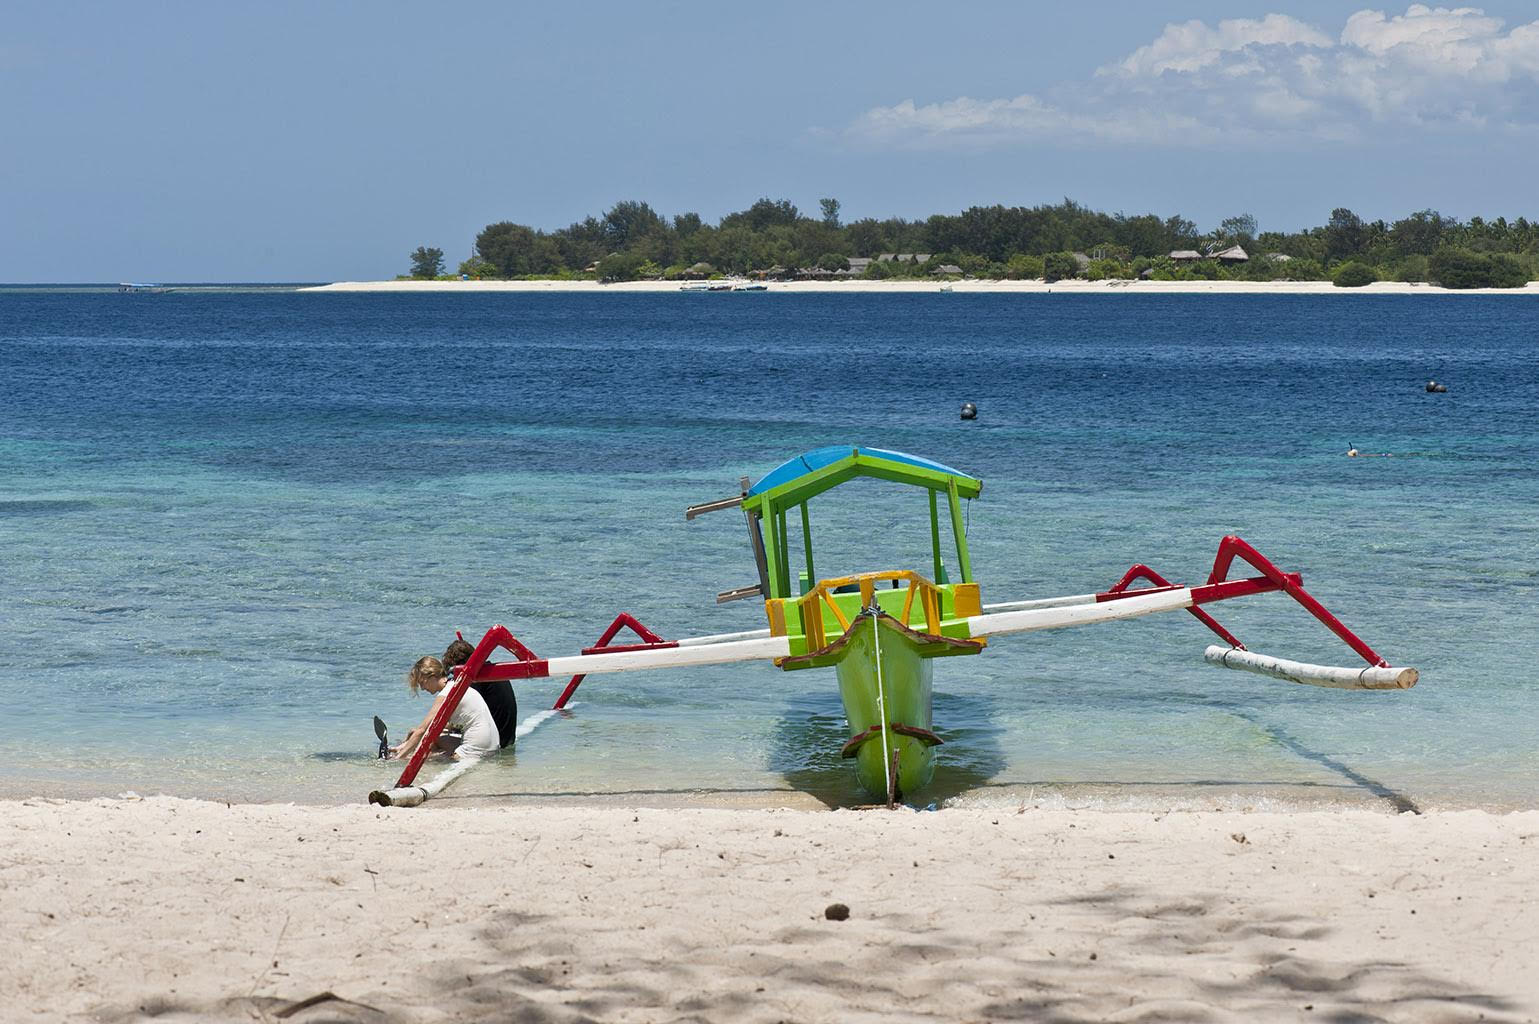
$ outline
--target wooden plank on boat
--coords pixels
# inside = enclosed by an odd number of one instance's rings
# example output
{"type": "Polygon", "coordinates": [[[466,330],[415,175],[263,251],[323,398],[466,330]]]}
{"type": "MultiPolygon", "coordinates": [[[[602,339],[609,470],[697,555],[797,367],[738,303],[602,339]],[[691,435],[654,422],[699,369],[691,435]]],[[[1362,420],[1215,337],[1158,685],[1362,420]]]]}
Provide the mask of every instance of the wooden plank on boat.
{"type": "Polygon", "coordinates": [[[1096,603],[1097,594],[1090,593],[1042,599],[1036,599],[986,604],[982,606],[982,611],[988,613],[1091,604],[1096,603]]]}
{"type": "Polygon", "coordinates": [[[1210,645],[1205,649],[1204,659],[1215,666],[1251,672],[1302,684],[1343,689],[1386,690],[1411,688],[1418,681],[1419,673],[1414,667],[1340,667],[1317,665],[1281,659],[1254,652],[1235,649],[1219,645],[1210,645]]]}
{"type": "Polygon", "coordinates": [[[1130,618],[1189,607],[1192,603],[1191,588],[1180,588],[1154,594],[1101,602],[1057,607],[1039,607],[974,616],[967,619],[970,635],[974,637],[1084,625],[1130,618]]]}
{"type": "Polygon", "coordinates": [[[745,495],[738,495],[728,498],[699,504],[687,507],[685,511],[686,520],[692,520],[698,516],[726,509],[740,507],[745,495]]]}
{"type": "Polygon", "coordinates": [[[685,647],[708,645],[732,641],[767,638],[773,635],[768,628],[754,630],[683,638],[678,641],[678,646],[685,647]]]}
{"type": "Polygon", "coordinates": [[[719,593],[716,597],[716,603],[721,604],[753,597],[762,597],[763,589],[760,584],[756,583],[751,585],[719,593]]]}

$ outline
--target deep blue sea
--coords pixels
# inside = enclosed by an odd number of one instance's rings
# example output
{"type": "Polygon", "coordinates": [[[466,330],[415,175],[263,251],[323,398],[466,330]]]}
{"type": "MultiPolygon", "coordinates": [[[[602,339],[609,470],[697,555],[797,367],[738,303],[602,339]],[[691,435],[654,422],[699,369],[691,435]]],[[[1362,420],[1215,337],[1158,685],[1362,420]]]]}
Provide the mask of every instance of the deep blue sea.
{"type": "MultiPolygon", "coordinates": [[[[1321,690],[1206,666],[1207,631],[1186,614],[996,640],[981,656],[936,662],[937,779],[920,803],[1274,806],[1326,803],[1539,807],[1539,302],[1510,296],[542,294],[407,295],[195,290],[159,294],[0,288],[0,795],[162,792],[232,799],[353,801],[397,773],[372,761],[374,713],[399,736],[426,711],[402,681],[410,661],[502,621],[541,656],[576,653],[624,609],[669,638],[763,627],[757,602],[715,605],[714,595],[755,578],[739,514],[684,521],[685,505],[732,494],[792,454],[830,443],[858,443],[924,454],[985,479],[967,515],[973,563],[988,602],[1104,590],[1138,560],[1181,582],[1203,582],[1221,536],[1238,532],[1290,571],[1392,662],[1421,669],[1417,688],[1384,694],[1321,690]],[[1345,458],[1348,445],[1392,458],[1345,458]]],[[[749,666],[590,677],[569,716],[552,719],[445,795],[461,802],[550,799],[699,804],[857,803],[833,674],[749,666]]],[[[925,498],[873,482],[841,489],[814,510],[821,571],[928,566],[925,498]]],[[[1352,665],[1355,656],[1283,595],[1265,595],[1211,607],[1252,649],[1300,660],[1352,665]]],[[[550,705],[562,680],[521,684],[522,714],[550,705]]]]}

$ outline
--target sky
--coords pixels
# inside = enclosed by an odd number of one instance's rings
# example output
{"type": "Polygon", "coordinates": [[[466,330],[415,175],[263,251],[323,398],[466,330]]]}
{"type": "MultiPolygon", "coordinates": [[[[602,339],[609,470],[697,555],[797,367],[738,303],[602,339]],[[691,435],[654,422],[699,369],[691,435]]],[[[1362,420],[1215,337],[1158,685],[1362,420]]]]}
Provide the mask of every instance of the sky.
{"type": "Polygon", "coordinates": [[[406,271],[416,246],[439,246],[454,267],[486,224],[504,219],[552,230],[634,198],[668,215],[692,211],[712,222],[763,197],[783,198],[816,215],[820,197],[839,198],[844,219],[953,213],[974,205],[1037,205],[1069,197],[1099,210],[1188,216],[1204,229],[1241,212],[1278,231],[1322,224],[1336,206],[1389,221],[1427,207],[1452,215],[1539,219],[1539,3],[1489,0],[1478,7],[1269,0],[1201,0],[1173,5],[1104,0],[1091,4],[882,2],[739,4],[586,2],[574,4],[268,1],[258,4],[68,2],[11,6],[0,28],[0,232],[0,281],[313,281],[387,278],[406,271]]]}

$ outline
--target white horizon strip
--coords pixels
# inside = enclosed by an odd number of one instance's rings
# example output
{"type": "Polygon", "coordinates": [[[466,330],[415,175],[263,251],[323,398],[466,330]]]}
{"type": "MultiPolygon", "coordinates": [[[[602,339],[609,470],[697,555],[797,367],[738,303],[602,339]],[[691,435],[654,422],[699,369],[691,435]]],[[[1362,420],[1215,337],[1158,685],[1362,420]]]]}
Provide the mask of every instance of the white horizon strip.
{"type": "Polygon", "coordinates": [[[788,637],[764,637],[750,640],[607,654],[579,655],[548,659],[548,676],[610,673],[763,660],[789,656],[790,646],[788,637]]]}
{"type": "Polygon", "coordinates": [[[1219,645],[1209,645],[1204,652],[1204,660],[1218,667],[1251,672],[1296,683],[1342,689],[1365,690],[1406,689],[1415,685],[1419,678],[1418,670],[1408,667],[1368,667],[1358,668],[1327,666],[1291,661],[1249,651],[1243,651],[1219,645]]]}
{"type": "Polygon", "coordinates": [[[1155,613],[1192,607],[1193,602],[1191,588],[1184,587],[1177,590],[1092,604],[1080,604],[1063,607],[1049,607],[974,616],[965,620],[972,637],[989,636],[1012,633],[1083,625],[1134,618],[1155,613]]]}

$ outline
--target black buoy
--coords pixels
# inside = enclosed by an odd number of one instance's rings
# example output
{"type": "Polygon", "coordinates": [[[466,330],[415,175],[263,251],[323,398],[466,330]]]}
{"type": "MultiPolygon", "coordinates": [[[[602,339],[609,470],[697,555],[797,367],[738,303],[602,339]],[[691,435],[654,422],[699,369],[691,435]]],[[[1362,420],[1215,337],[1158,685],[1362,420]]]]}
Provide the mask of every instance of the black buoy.
{"type": "Polygon", "coordinates": [[[960,418],[963,420],[974,420],[977,416],[977,409],[975,404],[971,402],[964,402],[961,407],[960,412],[960,418]]]}
{"type": "Polygon", "coordinates": [[[1427,393],[1446,393],[1448,389],[1445,385],[1433,380],[1429,380],[1424,388],[1427,393]]]}

